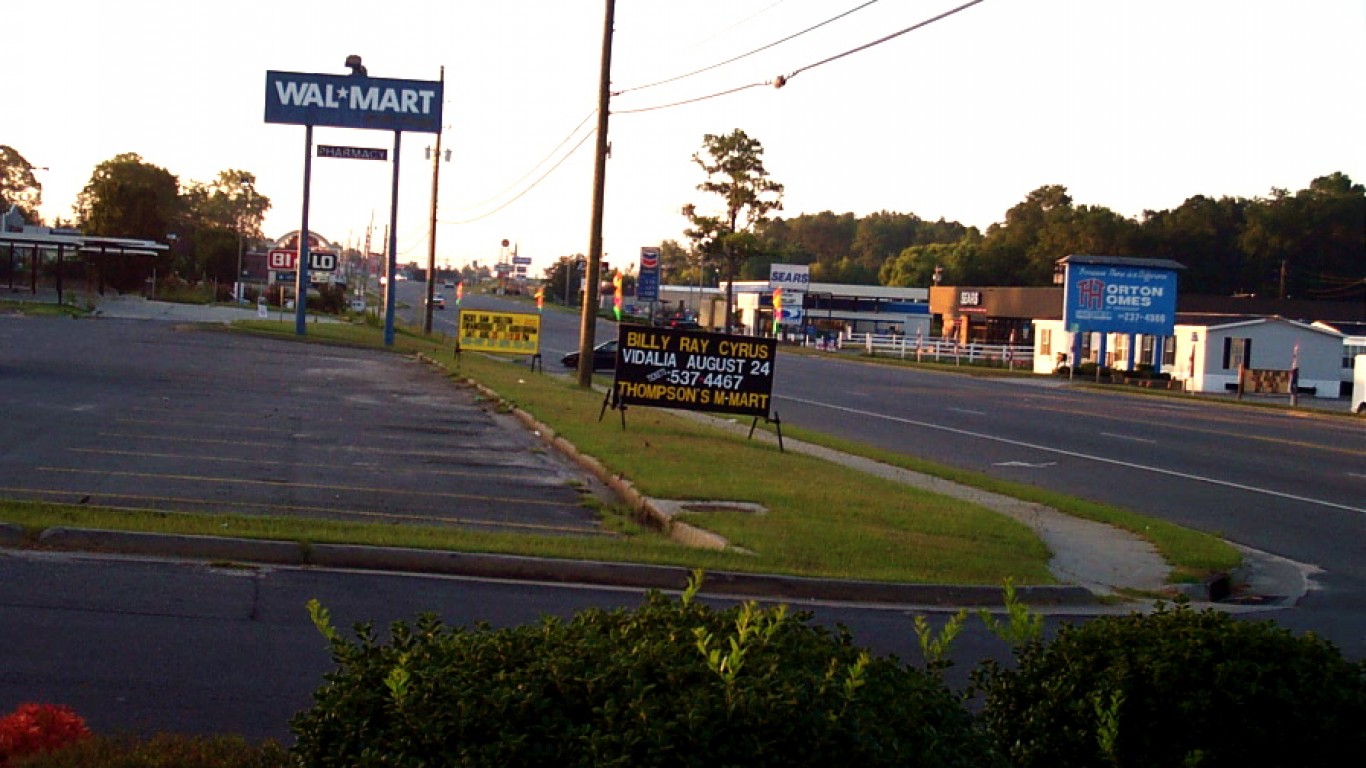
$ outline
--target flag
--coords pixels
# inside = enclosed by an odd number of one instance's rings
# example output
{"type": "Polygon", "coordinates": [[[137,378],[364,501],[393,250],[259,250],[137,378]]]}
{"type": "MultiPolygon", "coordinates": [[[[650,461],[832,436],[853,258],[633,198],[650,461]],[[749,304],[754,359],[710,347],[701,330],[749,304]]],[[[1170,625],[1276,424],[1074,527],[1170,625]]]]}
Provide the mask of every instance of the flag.
{"type": "Polygon", "coordinates": [[[539,312],[543,309],[545,289],[543,285],[537,288],[535,295],[536,303],[538,311],[539,312]]]}
{"type": "Polygon", "coordinates": [[[463,298],[464,289],[463,282],[458,283],[456,289],[456,304],[458,308],[463,298]]]}
{"type": "Polygon", "coordinates": [[[619,269],[614,273],[613,280],[614,293],[613,304],[613,310],[616,320],[620,322],[622,315],[623,289],[623,278],[619,269]]]}
{"type": "Polygon", "coordinates": [[[782,299],[783,289],[779,286],[774,288],[773,295],[773,333],[775,336],[778,334],[782,316],[783,297],[782,299]]]}

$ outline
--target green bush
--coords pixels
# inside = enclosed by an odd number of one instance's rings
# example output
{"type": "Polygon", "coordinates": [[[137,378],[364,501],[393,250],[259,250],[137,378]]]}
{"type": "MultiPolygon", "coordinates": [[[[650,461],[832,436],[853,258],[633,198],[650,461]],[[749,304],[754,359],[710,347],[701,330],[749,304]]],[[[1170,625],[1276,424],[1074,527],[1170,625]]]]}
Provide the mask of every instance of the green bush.
{"type": "Polygon", "coordinates": [[[11,760],[6,768],[284,768],[293,764],[286,749],[273,741],[254,746],[237,737],[194,737],[162,734],[145,740],[129,736],[107,737],[96,736],[87,738],[57,750],[11,760]]]}
{"type": "Polygon", "coordinates": [[[999,752],[1021,768],[1036,766],[1187,766],[1334,765],[1366,751],[1366,665],[1347,661],[1333,645],[1312,635],[1296,636],[1272,623],[1238,621],[1219,611],[1195,612],[1185,607],[1141,615],[1097,618],[1080,625],[1063,627],[1053,642],[1030,642],[1018,648],[1014,670],[987,662],[975,673],[975,684],[987,694],[980,718],[999,752]]]}
{"type": "Polygon", "coordinates": [[[314,603],[315,620],[328,638],[338,667],[315,694],[315,705],[292,720],[296,754],[306,766],[724,766],[989,766],[995,764],[961,702],[935,677],[887,659],[874,659],[853,646],[848,634],[812,626],[807,615],[746,605],[718,611],[693,603],[690,593],[678,602],[653,593],[635,610],[586,610],[567,621],[550,618],[514,629],[448,628],[428,614],[411,626],[395,623],[388,643],[379,643],[369,625],[358,625],[356,643],[340,638],[314,603]]]}

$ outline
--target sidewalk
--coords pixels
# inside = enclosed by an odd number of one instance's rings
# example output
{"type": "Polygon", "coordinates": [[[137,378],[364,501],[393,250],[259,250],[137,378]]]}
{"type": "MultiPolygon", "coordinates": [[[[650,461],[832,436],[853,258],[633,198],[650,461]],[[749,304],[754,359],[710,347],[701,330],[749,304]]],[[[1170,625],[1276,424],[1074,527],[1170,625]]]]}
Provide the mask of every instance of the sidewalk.
{"type": "MultiPolygon", "coordinates": [[[[207,322],[228,324],[238,320],[259,319],[257,305],[228,306],[184,304],[151,300],[139,295],[111,295],[99,298],[92,316],[99,318],[154,320],[178,322],[207,322]]],[[[268,312],[269,319],[284,321],[293,319],[295,311],[270,308],[268,312]]],[[[310,315],[309,322],[335,322],[335,319],[310,315]]]]}

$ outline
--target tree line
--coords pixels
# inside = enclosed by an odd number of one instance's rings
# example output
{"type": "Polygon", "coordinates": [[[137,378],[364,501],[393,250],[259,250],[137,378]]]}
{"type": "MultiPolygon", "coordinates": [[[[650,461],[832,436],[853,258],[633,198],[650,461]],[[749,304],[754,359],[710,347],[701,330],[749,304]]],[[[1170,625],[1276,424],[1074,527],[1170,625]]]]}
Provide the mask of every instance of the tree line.
{"type": "Polygon", "coordinates": [[[1127,218],[1103,206],[1076,204],[1063,185],[1045,185],[1031,192],[985,231],[953,221],[927,221],[911,213],[881,211],[862,217],[828,211],[785,218],[766,215],[781,210],[782,185],[770,180],[762,162],[762,145],[739,129],[728,135],[707,135],[694,161],[707,175],[697,189],[721,198],[719,209],[709,213],[690,203],[684,207],[686,245],[670,239],[661,245],[662,280],[669,284],[712,286],[731,279],[764,280],[772,263],[808,265],[813,282],[924,287],[932,284],[937,273],[944,284],[1033,286],[1052,285],[1056,260],[1071,253],[1173,259],[1188,267],[1181,277],[1182,292],[1329,300],[1366,300],[1366,188],[1339,171],[1316,179],[1296,193],[1277,188],[1260,198],[1192,196],[1174,210],[1146,210],[1138,218],[1127,218]]]}
{"type": "MultiPolygon", "coordinates": [[[[230,284],[237,279],[238,255],[262,235],[261,224],[272,202],[256,190],[256,178],[251,172],[234,169],[221,171],[212,182],[182,181],[166,169],[145,161],[136,153],[124,153],[98,164],[75,201],[73,222],[57,220],[55,226],[74,226],[87,235],[171,241],[171,248],[157,268],[193,281],[212,280],[230,284]]],[[[19,152],[8,146],[0,146],[0,199],[6,208],[16,204],[30,223],[40,223],[41,185],[33,174],[34,168],[19,152]]],[[[119,290],[135,289],[144,277],[141,270],[112,262],[102,266],[104,281],[119,290]]]]}

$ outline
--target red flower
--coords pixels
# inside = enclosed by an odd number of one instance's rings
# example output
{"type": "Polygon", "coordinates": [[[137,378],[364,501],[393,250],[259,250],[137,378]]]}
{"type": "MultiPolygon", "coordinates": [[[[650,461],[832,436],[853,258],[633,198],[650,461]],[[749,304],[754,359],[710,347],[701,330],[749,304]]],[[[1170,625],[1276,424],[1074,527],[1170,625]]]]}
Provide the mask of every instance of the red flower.
{"type": "Polygon", "coordinates": [[[40,752],[51,751],[90,735],[84,720],[71,709],[65,706],[33,703],[24,703],[12,713],[0,719],[0,766],[6,765],[9,758],[40,752]]]}

